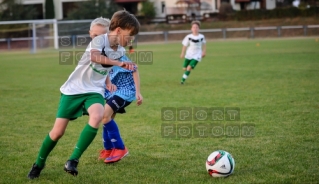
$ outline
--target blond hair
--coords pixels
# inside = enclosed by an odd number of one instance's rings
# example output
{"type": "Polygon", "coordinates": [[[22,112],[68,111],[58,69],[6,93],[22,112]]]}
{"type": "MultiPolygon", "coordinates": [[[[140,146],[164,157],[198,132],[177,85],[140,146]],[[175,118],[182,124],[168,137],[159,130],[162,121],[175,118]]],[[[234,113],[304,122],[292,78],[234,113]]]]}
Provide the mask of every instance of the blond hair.
{"type": "Polygon", "coordinates": [[[191,27],[193,24],[197,24],[199,28],[201,24],[200,21],[194,20],[196,21],[192,21],[191,23],[191,27]]]}
{"type": "Polygon", "coordinates": [[[91,23],[90,28],[91,30],[93,26],[97,25],[105,27],[107,32],[109,31],[110,21],[111,20],[106,18],[101,17],[94,19],[91,23]]]}

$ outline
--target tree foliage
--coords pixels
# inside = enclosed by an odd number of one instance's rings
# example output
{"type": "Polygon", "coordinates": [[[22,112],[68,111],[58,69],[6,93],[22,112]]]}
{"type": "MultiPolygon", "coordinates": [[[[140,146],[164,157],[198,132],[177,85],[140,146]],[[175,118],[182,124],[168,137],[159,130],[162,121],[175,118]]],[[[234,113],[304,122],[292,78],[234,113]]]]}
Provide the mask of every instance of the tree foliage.
{"type": "Polygon", "coordinates": [[[90,1],[78,2],[77,5],[78,8],[77,8],[73,10],[67,15],[67,19],[77,20],[78,19],[93,19],[99,17],[111,18],[111,17],[118,9],[117,5],[112,0],[108,1],[102,0],[88,0],[90,1]]]}
{"type": "Polygon", "coordinates": [[[45,18],[48,19],[54,19],[55,17],[55,13],[54,4],[53,0],[46,0],[45,3],[45,18]]]}
{"type": "Polygon", "coordinates": [[[141,12],[144,17],[148,19],[151,19],[155,17],[156,15],[156,11],[154,5],[154,3],[147,0],[148,1],[144,1],[142,4],[142,7],[141,12]]]}
{"type": "Polygon", "coordinates": [[[29,20],[34,19],[37,17],[38,13],[36,9],[34,7],[30,6],[24,6],[24,5],[11,0],[3,0],[0,4],[0,21],[4,21],[23,20],[29,20]]]}

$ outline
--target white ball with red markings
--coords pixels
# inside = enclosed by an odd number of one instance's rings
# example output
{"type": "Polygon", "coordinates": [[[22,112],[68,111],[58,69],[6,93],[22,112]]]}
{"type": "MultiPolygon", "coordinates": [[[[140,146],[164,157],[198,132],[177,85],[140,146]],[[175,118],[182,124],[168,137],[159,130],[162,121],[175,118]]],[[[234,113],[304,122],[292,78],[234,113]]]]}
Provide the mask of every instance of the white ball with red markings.
{"type": "Polygon", "coordinates": [[[213,177],[226,177],[232,174],[234,170],[235,166],[235,162],[234,159],[231,154],[226,151],[220,150],[219,150],[211,153],[208,157],[206,161],[206,169],[209,175],[210,175],[213,177]]]}

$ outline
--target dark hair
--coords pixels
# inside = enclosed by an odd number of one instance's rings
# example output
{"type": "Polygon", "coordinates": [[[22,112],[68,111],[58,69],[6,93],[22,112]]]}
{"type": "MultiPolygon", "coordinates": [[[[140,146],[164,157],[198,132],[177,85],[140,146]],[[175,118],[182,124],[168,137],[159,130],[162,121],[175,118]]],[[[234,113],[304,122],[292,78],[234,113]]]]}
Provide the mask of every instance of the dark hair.
{"type": "Polygon", "coordinates": [[[199,28],[201,23],[200,22],[200,21],[195,20],[197,21],[192,21],[191,23],[191,27],[193,24],[197,24],[199,28]]]}
{"type": "Polygon", "coordinates": [[[132,14],[125,10],[121,10],[116,12],[112,16],[109,28],[110,31],[113,31],[118,27],[125,30],[131,30],[131,36],[134,35],[135,35],[139,32],[140,24],[136,17],[132,14]]]}

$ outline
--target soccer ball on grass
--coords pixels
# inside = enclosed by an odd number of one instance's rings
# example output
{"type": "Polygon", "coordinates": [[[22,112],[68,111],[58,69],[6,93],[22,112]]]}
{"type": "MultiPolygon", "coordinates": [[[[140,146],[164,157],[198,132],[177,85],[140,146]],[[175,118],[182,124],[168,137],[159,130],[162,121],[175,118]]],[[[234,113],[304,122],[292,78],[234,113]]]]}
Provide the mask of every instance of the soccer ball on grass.
{"type": "Polygon", "coordinates": [[[211,175],[213,177],[226,177],[232,174],[234,170],[235,166],[235,162],[233,157],[232,157],[230,153],[227,152],[222,150],[218,150],[211,153],[208,157],[206,161],[206,169],[210,176],[211,175]]]}

